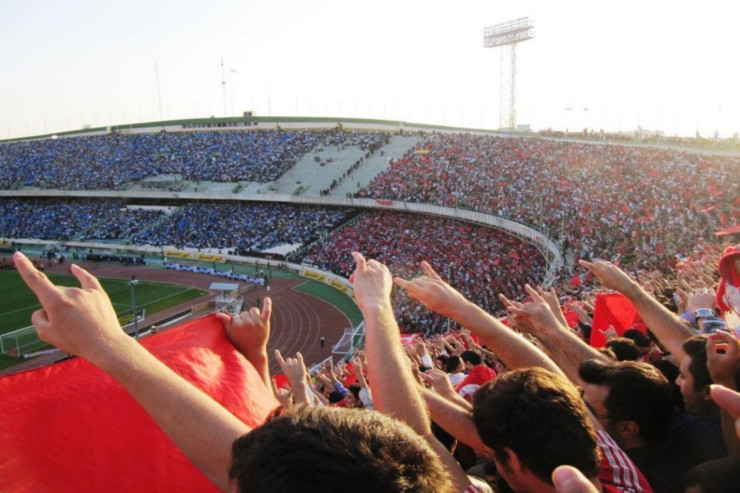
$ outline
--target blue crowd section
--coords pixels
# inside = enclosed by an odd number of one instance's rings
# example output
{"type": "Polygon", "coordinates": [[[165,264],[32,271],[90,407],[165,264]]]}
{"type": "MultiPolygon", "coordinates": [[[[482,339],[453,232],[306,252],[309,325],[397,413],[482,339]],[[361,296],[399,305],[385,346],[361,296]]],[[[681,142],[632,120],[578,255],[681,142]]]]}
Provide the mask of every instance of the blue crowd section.
{"type": "Polygon", "coordinates": [[[159,175],[180,175],[183,180],[196,181],[236,182],[240,181],[269,182],[277,179],[317,145],[327,143],[357,145],[365,149],[378,148],[387,138],[387,134],[376,132],[365,133],[330,131],[271,131],[229,132],[206,131],[140,134],[116,134],[15,142],[0,145],[0,189],[27,186],[71,190],[122,189],[128,183],[159,175]]]}
{"type": "Polygon", "coordinates": [[[297,206],[285,204],[219,203],[200,202],[187,204],[169,215],[163,211],[127,207],[122,201],[97,199],[64,200],[56,199],[0,200],[0,237],[51,240],[110,240],[146,245],[203,248],[227,248],[239,253],[257,252],[281,244],[310,243],[343,222],[355,212],[347,209],[297,206]]]}

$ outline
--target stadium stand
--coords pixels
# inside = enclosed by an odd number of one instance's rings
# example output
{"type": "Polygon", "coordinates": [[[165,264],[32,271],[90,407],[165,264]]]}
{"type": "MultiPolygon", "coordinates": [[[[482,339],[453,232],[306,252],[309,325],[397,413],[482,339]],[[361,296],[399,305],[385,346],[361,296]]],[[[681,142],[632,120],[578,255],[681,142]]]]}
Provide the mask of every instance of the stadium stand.
{"type": "Polygon", "coordinates": [[[470,209],[503,216],[548,232],[551,237],[561,239],[565,250],[571,250],[581,257],[613,258],[620,254],[629,264],[661,266],[692,249],[701,238],[708,239],[719,227],[739,221],[737,196],[740,189],[740,158],[702,155],[663,149],[550,141],[539,139],[507,138],[460,134],[438,134],[428,138],[371,183],[359,196],[439,204],[470,209]]]}
{"type": "MultiPolygon", "coordinates": [[[[353,279],[353,294],[365,321],[367,348],[341,363],[311,366],[301,355],[276,355],[282,374],[275,384],[266,366],[271,301],[236,316],[220,314],[198,323],[204,331],[174,331],[144,344],[162,354],[169,338],[197,338],[198,351],[213,351],[237,371],[214,372],[214,368],[183,364],[190,354],[169,353],[168,359],[191,381],[202,382],[239,420],[152,359],[143,347],[130,341],[107,316],[106,296],[86,271],[73,270],[87,289],[69,297],[72,288],[55,289],[21,253],[0,268],[17,268],[42,300],[45,316],[35,316],[43,338],[96,365],[121,383],[154,417],[136,416],[151,451],[171,442],[152,433],[156,421],[214,485],[256,489],[257,480],[282,490],[406,490],[398,486],[380,487],[380,470],[422,485],[408,491],[556,491],[561,463],[575,466],[584,489],[597,479],[606,492],[683,492],[683,482],[708,485],[706,491],[732,491],[740,468],[740,441],[732,424],[740,413],[737,374],[740,369],[740,248],[713,233],[740,220],[740,159],[653,148],[441,133],[425,137],[357,194],[363,197],[444,205],[496,214],[534,226],[560,242],[570,262],[551,291],[538,287],[546,272],[545,258],[534,246],[498,230],[445,218],[399,212],[342,210],[327,207],[229,202],[181,202],[175,212],[128,208],[124,200],[0,199],[0,237],[129,239],[140,244],[236,249],[242,255],[282,243],[312,244],[300,261],[353,279]],[[395,449],[378,464],[372,458],[389,443],[413,443],[413,468],[405,467],[405,455],[395,449]],[[615,340],[636,350],[637,361],[618,361],[606,342],[615,340]],[[207,423],[219,431],[192,441],[193,422],[207,423]],[[406,424],[401,433],[397,421],[378,423],[380,412],[406,424]],[[231,378],[238,394],[222,387],[222,379],[231,378]],[[171,413],[184,413],[185,419],[168,419],[171,413]],[[383,448],[372,440],[380,432],[383,448]]],[[[118,159],[117,151],[104,147],[123,135],[76,142],[40,144],[38,156],[28,142],[0,150],[0,186],[49,186],[76,188],[118,188],[142,175],[134,164],[113,179],[98,172],[118,159]],[[68,153],[57,161],[91,175],[62,176],[51,160],[58,153],[68,153]],[[10,170],[7,155],[22,164],[20,172],[10,170]]],[[[49,407],[44,395],[23,384],[56,386],[74,376],[87,379],[90,367],[77,361],[13,380],[0,378],[0,387],[27,397],[23,411],[0,421],[0,431],[12,438],[21,460],[2,450],[0,463],[16,465],[0,489],[28,486],[30,471],[55,463],[55,476],[99,487],[126,477],[110,460],[104,473],[94,461],[115,452],[115,443],[99,444],[82,480],[47,452],[57,447],[27,447],[25,437],[9,429],[28,430],[45,407],[64,416],[59,405],[49,407]]],[[[240,135],[193,133],[178,150],[169,135],[141,137],[142,155],[161,152],[156,173],[181,173],[185,179],[228,181],[242,175],[236,160],[212,166],[219,151],[235,151],[240,135]],[[195,150],[192,162],[183,149],[195,150]]],[[[388,136],[300,132],[255,133],[253,146],[262,161],[243,173],[261,173],[272,181],[318,145],[364,147],[378,157],[388,136]]],[[[179,474],[163,480],[148,473],[147,480],[170,489],[188,489],[177,479],[195,477],[193,465],[162,448],[149,472],[173,463],[179,474]]],[[[93,414],[101,427],[109,427],[122,398],[120,394],[93,414]]],[[[57,490],[61,485],[40,474],[35,485],[57,490]]],[[[78,446],[78,439],[66,433],[62,442],[78,446]]],[[[123,450],[135,449],[125,436],[123,450]]]]}

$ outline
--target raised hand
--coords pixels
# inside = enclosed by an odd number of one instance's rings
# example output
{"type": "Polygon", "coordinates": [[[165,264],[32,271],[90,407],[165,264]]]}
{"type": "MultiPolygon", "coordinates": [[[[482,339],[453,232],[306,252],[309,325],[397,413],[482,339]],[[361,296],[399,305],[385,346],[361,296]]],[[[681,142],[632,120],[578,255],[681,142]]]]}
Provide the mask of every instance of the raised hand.
{"type": "Polygon", "coordinates": [[[714,309],[716,306],[716,295],[715,290],[705,287],[704,283],[701,283],[701,287],[698,287],[691,296],[687,299],[687,310],[693,313],[698,309],[704,308],[707,309],[714,309]]]}
{"type": "Polygon", "coordinates": [[[430,369],[421,374],[422,380],[433,388],[438,394],[447,396],[456,393],[447,373],[437,369],[430,369]]]}
{"type": "Polygon", "coordinates": [[[273,393],[277,399],[284,408],[289,408],[293,403],[293,397],[292,393],[289,389],[277,387],[274,379],[271,379],[271,384],[273,393]]]}
{"type": "Polygon", "coordinates": [[[740,363],[740,342],[732,334],[722,331],[718,331],[707,338],[707,367],[713,382],[719,384],[730,387],[734,387],[734,377],[735,371],[740,363]]]}
{"type": "Polygon", "coordinates": [[[38,271],[24,254],[17,252],[13,257],[16,268],[24,281],[39,299],[43,309],[34,312],[30,319],[36,328],[39,338],[65,352],[83,357],[98,365],[107,356],[116,351],[122,341],[127,337],[120,327],[115,311],[108,296],[94,276],[79,266],[72,264],[70,268],[72,273],[80,282],[81,288],[55,286],[42,272],[38,271]]]}
{"type": "Polygon", "coordinates": [[[426,274],[409,281],[399,277],[394,278],[394,282],[403,289],[407,291],[410,298],[415,299],[423,304],[431,310],[444,316],[452,318],[455,311],[460,305],[467,303],[467,300],[456,290],[441,279],[428,263],[422,262],[422,267],[426,274]]]}
{"type": "Polygon", "coordinates": [[[556,292],[554,288],[551,288],[548,292],[541,287],[537,286],[535,289],[537,293],[548,305],[560,324],[564,326],[568,326],[567,321],[563,315],[561,306],[556,292]]]}
{"type": "Polygon", "coordinates": [[[623,293],[637,284],[621,269],[610,262],[599,260],[593,263],[588,262],[583,260],[579,260],[579,264],[594,274],[605,287],[623,293]]]}
{"type": "Polygon", "coordinates": [[[610,341],[618,338],[619,336],[616,330],[613,325],[610,325],[607,329],[603,330],[599,329],[601,333],[607,341],[610,341]]]}
{"type": "Polygon", "coordinates": [[[390,296],[393,284],[391,275],[389,269],[383,264],[375,260],[366,261],[363,255],[358,252],[353,252],[352,255],[356,263],[356,268],[351,278],[353,283],[355,297],[359,307],[363,311],[381,306],[385,306],[390,304],[390,296]]]}
{"type": "Polygon", "coordinates": [[[306,369],[301,352],[297,352],[295,358],[288,357],[285,360],[279,350],[275,350],[274,353],[276,359],[282,371],[286,376],[294,389],[299,386],[302,386],[306,380],[306,369]]]}
{"type": "Polygon", "coordinates": [[[525,291],[532,297],[532,302],[522,304],[517,308],[511,307],[510,311],[515,319],[527,322],[533,326],[537,332],[545,332],[553,330],[558,330],[559,322],[546,301],[540,296],[538,292],[528,285],[525,285],[525,291]]]}
{"type": "Polygon", "coordinates": [[[228,339],[250,360],[254,357],[265,355],[270,333],[270,320],[272,305],[270,297],[264,297],[262,309],[254,307],[237,315],[232,315],[225,313],[217,313],[216,317],[222,322],[228,339]]]}

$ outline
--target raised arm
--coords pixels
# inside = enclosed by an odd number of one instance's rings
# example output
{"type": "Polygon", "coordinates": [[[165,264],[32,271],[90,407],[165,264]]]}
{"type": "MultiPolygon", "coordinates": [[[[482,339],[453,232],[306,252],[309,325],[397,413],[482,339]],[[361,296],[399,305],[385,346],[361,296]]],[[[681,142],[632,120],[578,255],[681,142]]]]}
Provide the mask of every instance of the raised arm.
{"type": "Polygon", "coordinates": [[[416,383],[408,365],[401,345],[399,328],[393,314],[390,298],[393,282],[388,267],[374,260],[367,261],[359,252],[352,253],[357,266],[352,276],[357,303],[364,317],[366,334],[365,348],[367,359],[370,384],[375,408],[379,411],[391,415],[409,425],[433,447],[452,475],[461,492],[471,483],[459,465],[444,447],[433,436],[424,404],[416,388],[416,383]]]}
{"type": "Polygon", "coordinates": [[[609,359],[601,353],[590,346],[572,332],[566,325],[562,325],[552,311],[551,305],[544,300],[538,291],[528,285],[524,288],[531,298],[532,302],[521,304],[513,303],[503,298],[518,327],[527,327],[528,331],[538,339],[550,353],[551,357],[571,381],[576,384],[581,384],[578,369],[581,363],[590,359],[597,359],[609,364],[609,359]]]}
{"type": "Polygon", "coordinates": [[[601,282],[606,287],[619,292],[629,299],[635,306],[639,314],[661,343],[681,361],[685,354],[682,348],[683,342],[694,334],[677,316],[669,311],[618,267],[609,262],[599,261],[592,263],[580,260],[579,264],[592,272],[601,282]]]}
{"type": "Polygon", "coordinates": [[[231,447],[234,440],[251,429],[214,400],[178,375],[121,330],[110,300],[95,277],[76,265],[71,265],[71,271],[80,282],[81,289],[54,286],[43,273],[39,272],[23,254],[17,252],[14,257],[16,267],[22,278],[39,299],[43,309],[34,312],[31,319],[41,339],[66,352],[86,359],[118,381],[137,401],[192,462],[216,485],[224,491],[229,489],[228,471],[231,464],[231,447]]]}
{"type": "Polygon", "coordinates": [[[538,366],[562,375],[562,371],[540,350],[522,336],[504,325],[482,309],[466,299],[457,291],[439,277],[427,262],[422,262],[422,267],[427,275],[409,281],[398,277],[394,280],[398,285],[407,291],[410,297],[419,301],[431,310],[454,320],[474,333],[511,369],[538,366]]]}

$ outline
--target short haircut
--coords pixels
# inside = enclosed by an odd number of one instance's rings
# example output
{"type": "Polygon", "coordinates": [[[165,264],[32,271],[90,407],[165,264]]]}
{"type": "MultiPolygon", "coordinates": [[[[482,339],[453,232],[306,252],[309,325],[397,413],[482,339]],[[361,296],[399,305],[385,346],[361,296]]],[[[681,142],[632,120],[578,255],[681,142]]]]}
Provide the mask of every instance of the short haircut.
{"type": "Polygon", "coordinates": [[[476,352],[471,350],[467,350],[460,353],[460,357],[463,361],[468,362],[475,366],[482,364],[482,359],[480,355],[476,352]]]}
{"type": "Polygon", "coordinates": [[[707,360],[706,345],[707,337],[704,335],[694,335],[684,342],[682,348],[691,359],[691,362],[688,369],[693,378],[694,391],[700,391],[713,382],[707,366],[707,360]]]}
{"type": "Polygon", "coordinates": [[[352,393],[352,394],[355,398],[359,400],[361,387],[359,384],[352,384],[348,386],[347,385],[347,390],[352,393]]]}
{"type": "Polygon", "coordinates": [[[732,491],[736,491],[740,482],[740,459],[732,458],[722,458],[702,463],[694,467],[684,476],[683,481],[684,491],[690,488],[698,488],[699,492],[706,493],[732,491]]]}
{"type": "Polygon", "coordinates": [[[533,367],[508,372],[483,385],[474,395],[473,418],[483,443],[492,449],[500,461],[506,461],[505,447],[516,453],[520,461],[539,479],[551,485],[552,471],[561,464],[573,465],[589,478],[598,475],[599,454],[595,432],[588,415],[586,407],[576,388],[566,378],[541,368],[533,367]]]}
{"type": "Polygon", "coordinates": [[[644,334],[640,331],[636,329],[630,329],[625,331],[622,335],[622,337],[631,339],[638,347],[643,348],[648,348],[651,344],[651,340],[644,334]]]}
{"type": "Polygon", "coordinates": [[[265,493],[294,491],[323,493],[329,491],[378,492],[456,491],[451,476],[429,444],[408,426],[378,412],[297,406],[282,414],[271,417],[261,426],[237,439],[232,446],[232,465],[229,472],[230,481],[237,480],[237,491],[265,493]]]}
{"type": "Polygon", "coordinates": [[[446,372],[448,373],[452,373],[457,370],[461,363],[461,359],[460,357],[456,355],[452,355],[447,359],[446,366],[446,372]]]}
{"type": "Polygon", "coordinates": [[[579,376],[585,383],[609,387],[609,393],[603,403],[608,412],[610,422],[615,423],[619,421],[634,421],[639,427],[639,435],[649,443],[662,443],[668,439],[668,430],[671,424],[673,415],[673,403],[670,383],[658,369],[649,364],[629,361],[614,363],[604,363],[595,359],[583,362],[579,368],[579,376]]]}
{"type": "Polygon", "coordinates": [[[606,346],[614,352],[618,361],[636,361],[640,356],[639,348],[630,338],[620,337],[607,341],[606,346]]]}

